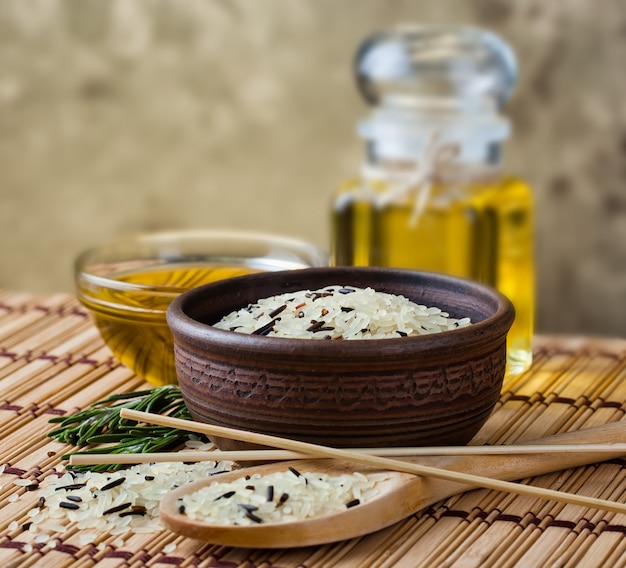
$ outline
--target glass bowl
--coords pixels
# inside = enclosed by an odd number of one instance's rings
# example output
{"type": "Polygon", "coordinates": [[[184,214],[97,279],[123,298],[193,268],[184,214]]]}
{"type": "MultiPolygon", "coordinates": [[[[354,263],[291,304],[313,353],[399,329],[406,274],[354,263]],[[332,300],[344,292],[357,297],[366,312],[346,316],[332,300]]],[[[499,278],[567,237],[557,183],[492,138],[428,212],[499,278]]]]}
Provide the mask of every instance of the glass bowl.
{"type": "Polygon", "coordinates": [[[75,283],[77,298],[90,313],[104,340],[118,360],[150,383],[160,385],[177,382],[173,350],[173,338],[166,321],[166,311],[171,301],[183,292],[198,286],[224,279],[256,272],[296,269],[329,265],[328,254],[305,241],[270,234],[247,232],[197,230],[187,231],[148,233],[120,239],[92,248],[79,255],[75,262],[75,283]]]}

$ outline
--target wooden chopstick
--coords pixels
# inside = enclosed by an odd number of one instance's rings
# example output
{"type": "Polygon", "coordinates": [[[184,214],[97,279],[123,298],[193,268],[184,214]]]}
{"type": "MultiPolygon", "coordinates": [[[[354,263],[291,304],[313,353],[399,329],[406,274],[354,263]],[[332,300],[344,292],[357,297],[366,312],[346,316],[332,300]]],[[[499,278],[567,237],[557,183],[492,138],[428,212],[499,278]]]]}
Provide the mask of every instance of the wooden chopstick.
{"type": "Polygon", "coordinates": [[[552,490],[480,476],[396,460],[390,458],[357,453],[349,450],[335,448],[262,434],[234,429],[127,409],[121,409],[120,417],[145,423],[165,426],[267,446],[290,450],[306,454],[312,457],[322,457],[340,459],[396,471],[437,478],[458,483],[537,498],[626,514],[626,504],[569,493],[552,490]]]}
{"type": "MultiPolygon", "coordinates": [[[[351,448],[346,450],[359,454],[387,457],[452,456],[471,455],[515,455],[543,453],[604,453],[618,455],[626,455],[626,443],[615,443],[593,444],[583,444],[471,446],[402,447],[396,448],[351,448]]],[[[310,459],[312,455],[294,451],[267,449],[269,450],[199,451],[162,452],[138,454],[99,454],[95,453],[70,455],[69,465],[122,464],[129,464],[167,462],[235,461],[269,461],[310,459]]]]}

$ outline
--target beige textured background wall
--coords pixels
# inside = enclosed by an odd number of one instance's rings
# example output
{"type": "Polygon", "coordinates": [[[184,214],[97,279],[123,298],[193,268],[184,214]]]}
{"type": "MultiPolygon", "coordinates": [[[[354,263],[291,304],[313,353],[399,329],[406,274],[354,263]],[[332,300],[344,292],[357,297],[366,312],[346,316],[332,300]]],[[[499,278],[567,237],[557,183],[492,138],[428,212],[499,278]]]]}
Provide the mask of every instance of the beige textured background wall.
{"type": "Polygon", "coordinates": [[[506,152],[507,168],[529,178],[537,193],[538,330],[626,336],[626,3],[622,0],[441,0],[435,1],[357,0],[0,0],[0,288],[46,291],[72,290],[71,261],[83,247],[129,232],[184,227],[238,227],[283,232],[328,246],[328,201],[334,186],[358,170],[362,148],[354,133],[354,123],[365,112],[352,82],[351,65],[355,46],[370,32],[397,23],[465,23],[488,27],[507,38],[519,53],[521,81],[509,109],[517,130],[506,152]]]}

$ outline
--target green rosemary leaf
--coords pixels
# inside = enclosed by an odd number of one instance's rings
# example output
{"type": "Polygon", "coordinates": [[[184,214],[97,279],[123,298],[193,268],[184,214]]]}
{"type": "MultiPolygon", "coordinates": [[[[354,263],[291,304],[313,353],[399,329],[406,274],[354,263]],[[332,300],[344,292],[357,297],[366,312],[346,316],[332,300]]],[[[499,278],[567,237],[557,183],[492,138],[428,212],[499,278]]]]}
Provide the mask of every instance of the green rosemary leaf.
{"type": "MultiPolygon", "coordinates": [[[[134,421],[120,418],[121,409],[126,408],[173,416],[184,419],[192,419],[179,389],[176,385],[167,385],[162,387],[129,393],[119,393],[95,402],[87,408],[71,415],[55,417],[48,421],[57,425],[48,435],[60,442],[73,444],[83,450],[66,454],[62,459],[69,459],[70,455],[88,453],[143,453],[161,450],[173,449],[186,441],[190,432],[173,428],[148,425],[141,425],[134,421]]],[[[122,466],[104,464],[100,466],[72,466],[71,469],[80,470],[104,471],[118,469],[122,466]]]]}
{"type": "Polygon", "coordinates": [[[112,433],[96,435],[91,436],[86,439],[86,445],[104,444],[115,443],[119,443],[130,440],[136,440],[131,437],[130,438],[128,433],[121,432],[119,433],[112,433]]]}

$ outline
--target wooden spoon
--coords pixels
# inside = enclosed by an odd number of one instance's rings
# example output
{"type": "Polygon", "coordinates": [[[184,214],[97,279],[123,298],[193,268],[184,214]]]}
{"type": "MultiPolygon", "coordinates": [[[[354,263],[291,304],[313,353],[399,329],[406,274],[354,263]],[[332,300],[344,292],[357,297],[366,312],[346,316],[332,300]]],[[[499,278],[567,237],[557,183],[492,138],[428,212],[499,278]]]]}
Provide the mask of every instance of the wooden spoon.
{"type": "MultiPolygon", "coordinates": [[[[367,502],[340,512],[295,522],[261,524],[250,526],[221,526],[193,520],[179,512],[178,499],[214,482],[229,482],[243,476],[258,473],[262,475],[286,470],[290,464],[300,471],[325,473],[333,476],[358,471],[365,474],[381,472],[380,468],[332,459],[307,459],[290,462],[281,462],[252,467],[201,480],[182,486],[167,494],[161,503],[160,514],[163,524],[173,531],[188,537],[228,546],[264,548],[287,548],[323,544],[356,537],[387,527],[426,507],[449,497],[476,488],[469,485],[452,481],[397,472],[388,472],[387,479],[377,484],[378,495],[367,502]]],[[[532,455],[521,454],[515,455],[465,456],[402,458],[403,461],[502,480],[512,481],[601,461],[616,455],[612,453],[567,453],[553,454],[545,452],[532,455]]],[[[543,438],[528,442],[534,444],[577,444],[622,442],[624,438],[624,422],[610,424],[543,438]]]]}

